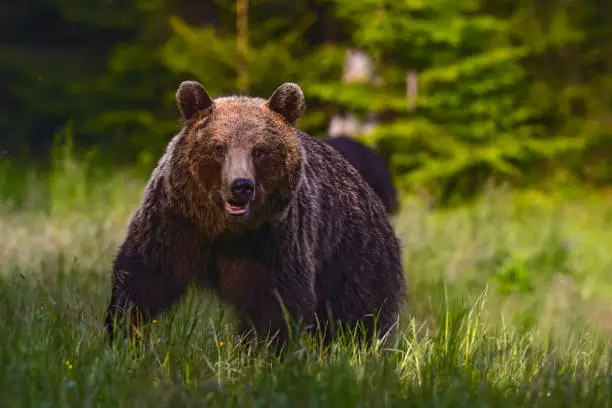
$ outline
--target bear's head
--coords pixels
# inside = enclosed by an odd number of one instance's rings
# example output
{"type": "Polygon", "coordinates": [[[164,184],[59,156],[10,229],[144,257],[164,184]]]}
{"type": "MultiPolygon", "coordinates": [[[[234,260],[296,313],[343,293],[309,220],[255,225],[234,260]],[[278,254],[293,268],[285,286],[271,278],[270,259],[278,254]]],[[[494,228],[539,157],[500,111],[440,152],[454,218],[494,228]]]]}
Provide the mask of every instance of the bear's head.
{"type": "Polygon", "coordinates": [[[192,188],[197,190],[200,203],[189,204],[205,207],[207,219],[213,219],[218,229],[239,229],[258,225],[283,213],[290,203],[301,177],[302,155],[295,126],[305,107],[304,95],[298,84],[286,83],[277,88],[268,99],[240,96],[228,96],[212,99],[202,85],[193,81],[186,81],[181,83],[176,94],[177,103],[184,122],[181,152],[183,166],[189,167],[187,175],[193,179],[192,188]]]}

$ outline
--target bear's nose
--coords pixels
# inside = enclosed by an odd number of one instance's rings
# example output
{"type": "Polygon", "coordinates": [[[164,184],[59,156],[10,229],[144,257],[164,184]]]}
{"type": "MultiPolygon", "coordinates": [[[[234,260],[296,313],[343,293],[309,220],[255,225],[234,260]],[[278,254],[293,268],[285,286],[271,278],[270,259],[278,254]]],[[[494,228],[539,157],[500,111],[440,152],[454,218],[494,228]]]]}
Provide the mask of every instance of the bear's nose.
{"type": "Polygon", "coordinates": [[[245,201],[249,201],[252,197],[255,190],[255,186],[253,182],[249,179],[243,178],[236,178],[231,184],[230,189],[233,197],[238,200],[245,201]]]}

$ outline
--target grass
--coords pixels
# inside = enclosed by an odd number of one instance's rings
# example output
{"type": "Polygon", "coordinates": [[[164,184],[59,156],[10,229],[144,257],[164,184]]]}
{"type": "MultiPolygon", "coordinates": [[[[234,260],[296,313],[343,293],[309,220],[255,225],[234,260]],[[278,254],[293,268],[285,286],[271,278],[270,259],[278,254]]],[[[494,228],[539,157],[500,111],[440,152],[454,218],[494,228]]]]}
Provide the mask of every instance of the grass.
{"type": "Polygon", "coordinates": [[[394,223],[404,244],[406,272],[410,287],[410,297],[396,342],[360,351],[348,337],[327,349],[302,336],[282,361],[260,347],[238,347],[233,336],[234,315],[209,295],[192,292],[182,303],[152,324],[143,347],[108,348],[101,323],[109,295],[109,271],[114,251],[122,238],[126,219],[137,203],[144,180],[118,172],[110,177],[95,174],[67,159],[49,176],[30,175],[27,181],[0,175],[0,191],[6,199],[0,218],[0,407],[167,407],[190,406],[359,407],[421,406],[434,407],[562,407],[611,406],[612,374],[609,346],[612,317],[611,296],[612,237],[609,233],[612,212],[604,197],[584,195],[560,199],[542,195],[493,190],[468,207],[446,211],[432,210],[419,200],[408,201],[394,223]],[[7,198],[20,198],[11,205],[7,198]]]}

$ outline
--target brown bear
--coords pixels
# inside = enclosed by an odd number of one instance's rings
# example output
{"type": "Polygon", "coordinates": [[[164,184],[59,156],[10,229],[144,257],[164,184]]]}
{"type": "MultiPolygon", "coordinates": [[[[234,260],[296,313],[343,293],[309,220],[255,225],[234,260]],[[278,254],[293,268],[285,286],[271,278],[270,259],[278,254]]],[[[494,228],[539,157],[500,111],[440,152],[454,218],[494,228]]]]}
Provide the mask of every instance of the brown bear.
{"type": "Polygon", "coordinates": [[[125,239],[114,261],[111,299],[105,322],[112,343],[117,328],[126,329],[125,334],[177,302],[190,284],[214,291],[243,318],[242,329],[254,328],[258,335],[286,342],[288,335],[287,317],[305,327],[324,327],[363,324],[361,333],[380,336],[393,328],[403,303],[406,292],[400,245],[381,201],[353,167],[333,148],[297,129],[295,124],[306,107],[301,87],[291,83],[282,84],[268,100],[244,96],[229,96],[212,99],[198,82],[186,81],[179,86],[176,96],[184,127],[170,142],[148,182],[140,205],[131,218],[125,239]]]}

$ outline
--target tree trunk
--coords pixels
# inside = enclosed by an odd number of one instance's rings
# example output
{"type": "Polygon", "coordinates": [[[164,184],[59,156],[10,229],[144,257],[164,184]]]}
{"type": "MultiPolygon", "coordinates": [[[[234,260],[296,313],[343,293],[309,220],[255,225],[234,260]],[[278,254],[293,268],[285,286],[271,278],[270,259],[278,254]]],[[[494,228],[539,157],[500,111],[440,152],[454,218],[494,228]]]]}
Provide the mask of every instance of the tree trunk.
{"type": "Polygon", "coordinates": [[[236,0],[236,7],[237,51],[238,66],[237,67],[237,85],[239,93],[248,93],[250,87],[250,83],[248,61],[248,0],[236,0]]]}

